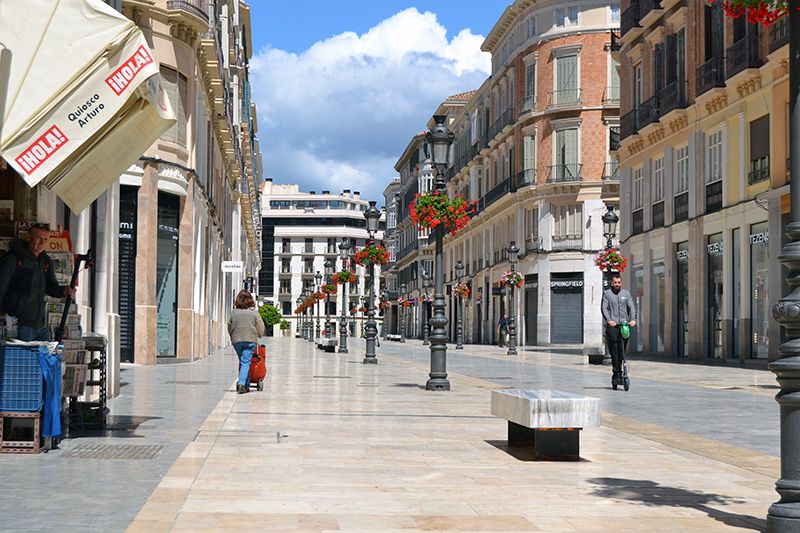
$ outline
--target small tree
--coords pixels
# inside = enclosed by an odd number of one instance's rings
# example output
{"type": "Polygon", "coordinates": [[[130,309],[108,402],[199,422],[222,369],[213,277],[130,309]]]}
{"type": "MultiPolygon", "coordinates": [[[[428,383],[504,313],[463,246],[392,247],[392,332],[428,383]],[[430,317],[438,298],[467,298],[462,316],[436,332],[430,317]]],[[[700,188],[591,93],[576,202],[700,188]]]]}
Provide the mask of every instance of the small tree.
{"type": "Polygon", "coordinates": [[[285,330],[289,329],[289,322],[283,319],[281,319],[280,322],[280,328],[281,330],[285,330]]]}
{"type": "Polygon", "coordinates": [[[266,304],[259,307],[259,313],[266,327],[270,329],[276,324],[280,323],[282,316],[278,308],[272,305],[266,304]]]}

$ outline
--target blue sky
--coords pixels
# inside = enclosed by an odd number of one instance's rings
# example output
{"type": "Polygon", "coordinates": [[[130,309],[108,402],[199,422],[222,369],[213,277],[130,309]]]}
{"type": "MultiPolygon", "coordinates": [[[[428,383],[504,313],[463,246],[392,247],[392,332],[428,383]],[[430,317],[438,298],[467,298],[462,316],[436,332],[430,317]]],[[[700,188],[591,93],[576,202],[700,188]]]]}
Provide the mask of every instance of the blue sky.
{"type": "Polygon", "coordinates": [[[360,190],[362,196],[382,202],[381,192],[396,173],[393,167],[413,135],[422,129],[440,102],[447,96],[479,87],[489,74],[490,57],[479,50],[484,38],[508,4],[508,0],[431,0],[420,2],[393,0],[346,0],[299,2],[250,0],[254,55],[251,64],[251,81],[259,117],[259,136],[264,157],[264,174],[278,183],[299,183],[302,190],[360,190]]]}

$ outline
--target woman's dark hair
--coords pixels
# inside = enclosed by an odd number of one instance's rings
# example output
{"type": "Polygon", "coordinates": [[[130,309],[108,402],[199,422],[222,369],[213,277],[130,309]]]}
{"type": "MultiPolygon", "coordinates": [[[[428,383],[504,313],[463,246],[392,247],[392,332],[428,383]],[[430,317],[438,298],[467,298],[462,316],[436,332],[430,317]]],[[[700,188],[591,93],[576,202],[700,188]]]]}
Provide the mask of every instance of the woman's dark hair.
{"type": "Polygon", "coordinates": [[[240,309],[244,309],[255,308],[255,302],[253,297],[249,291],[245,290],[240,290],[235,299],[234,307],[240,309]]]}

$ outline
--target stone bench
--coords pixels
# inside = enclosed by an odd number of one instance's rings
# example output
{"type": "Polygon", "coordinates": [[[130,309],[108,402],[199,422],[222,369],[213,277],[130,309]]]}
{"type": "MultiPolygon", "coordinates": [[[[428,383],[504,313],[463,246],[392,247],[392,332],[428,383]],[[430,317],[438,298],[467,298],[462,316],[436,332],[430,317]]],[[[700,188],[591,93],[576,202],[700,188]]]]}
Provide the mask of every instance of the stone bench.
{"type": "Polygon", "coordinates": [[[315,343],[318,348],[323,350],[326,352],[334,352],[338,344],[337,338],[330,338],[320,337],[315,339],[315,343]]]}
{"type": "Polygon", "coordinates": [[[394,341],[401,341],[402,337],[398,334],[387,334],[386,336],[387,340],[394,341]]]}
{"type": "Polygon", "coordinates": [[[533,390],[508,389],[492,391],[491,402],[491,414],[508,420],[508,442],[510,446],[521,445],[532,445],[536,459],[567,460],[579,460],[580,444],[580,429],[587,427],[598,427],[600,420],[600,400],[596,398],[547,389],[533,390]]]}

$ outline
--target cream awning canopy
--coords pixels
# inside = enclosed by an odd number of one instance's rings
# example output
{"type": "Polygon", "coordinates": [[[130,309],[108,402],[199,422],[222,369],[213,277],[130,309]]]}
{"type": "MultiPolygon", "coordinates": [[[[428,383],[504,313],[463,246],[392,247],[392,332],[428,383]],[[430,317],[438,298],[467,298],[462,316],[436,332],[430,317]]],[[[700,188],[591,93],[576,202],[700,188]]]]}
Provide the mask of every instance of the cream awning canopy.
{"type": "Polygon", "coordinates": [[[159,67],[144,36],[134,23],[100,0],[1,0],[0,5],[0,154],[32,187],[41,182],[60,196],[75,213],[81,211],[108,188],[175,120],[170,104],[158,82],[159,67]]]}

